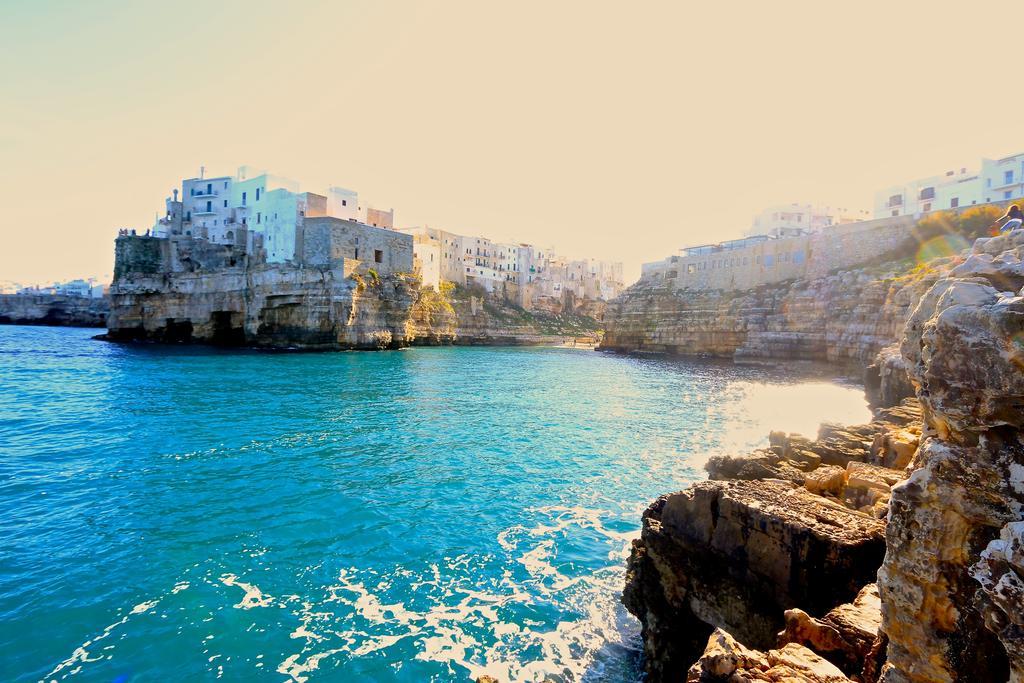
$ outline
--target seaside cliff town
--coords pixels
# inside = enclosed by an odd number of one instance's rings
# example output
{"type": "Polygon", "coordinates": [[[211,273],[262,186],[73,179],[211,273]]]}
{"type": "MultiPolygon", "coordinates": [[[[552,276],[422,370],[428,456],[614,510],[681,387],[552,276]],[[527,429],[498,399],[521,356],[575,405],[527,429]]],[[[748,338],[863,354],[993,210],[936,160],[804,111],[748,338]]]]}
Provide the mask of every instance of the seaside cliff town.
{"type": "MultiPolygon", "coordinates": [[[[314,195],[264,173],[185,180],[150,231],[124,230],[117,236],[114,275],[108,294],[107,339],[323,349],[394,348],[412,343],[538,343],[565,334],[573,323],[609,351],[716,356],[742,361],[819,361],[863,373],[875,418],[865,425],[823,425],[816,437],[773,432],[767,447],[753,453],[711,457],[706,466],[710,479],[657,499],[643,515],[642,536],[633,543],[622,601],[640,622],[648,681],[931,683],[942,681],[1020,681],[1024,672],[1024,228],[991,235],[1000,215],[1024,192],[1024,154],[983,164],[982,173],[954,172],[888,192],[871,219],[799,204],[767,210],[754,224],[766,233],[701,247],[644,266],[641,281],[622,292],[621,265],[556,257],[549,250],[424,228],[394,229],[394,212],[359,208],[357,194],[336,187],[314,195]],[[560,322],[559,329],[541,329],[543,319],[560,322]]],[[[24,301],[25,317],[42,292],[6,296],[24,301]]],[[[90,297],[54,293],[65,302],[90,297]]]]}
{"type": "Polygon", "coordinates": [[[414,343],[504,341],[590,337],[605,304],[622,290],[622,265],[591,260],[570,260],[526,243],[507,244],[425,227],[395,230],[393,210],[362,209],[356,192],[332,186],[323,194],[300,191],[296,182],[244,167],[235,176],[187,179],[166,201],[166,212],[147,233],[124,229],[117,238],[113,283],[110,289],[109,338],[296,348],[395,348],[414,343]]]}

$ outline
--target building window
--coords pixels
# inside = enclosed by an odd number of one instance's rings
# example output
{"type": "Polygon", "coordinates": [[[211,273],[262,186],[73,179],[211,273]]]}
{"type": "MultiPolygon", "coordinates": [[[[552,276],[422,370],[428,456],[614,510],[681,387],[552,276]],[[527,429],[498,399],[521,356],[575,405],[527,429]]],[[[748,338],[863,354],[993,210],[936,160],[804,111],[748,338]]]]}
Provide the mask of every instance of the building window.
{"type": "Polygon", "coordinates": [[[955,197],[951,198],[950,207],[953,208],[957,208],[959,205],[959,198],[955,197]]]}
{"type": "Polygon", "coordinates": [[[893,209],[891,213],[891,216],[895,217],[899,215],[899,211],[897,209],[893,209]]]}
{"type": "Polygon", "coordinates": [[[190,221],[191,219],[191,213],[189,210],[186,214],[186,221],[190,221]]]}
{"type": "Polygon", "coordinates": [[[929,200],[934,198],[935,194],[935,187],[925,187],[920,192],[919,199],[924,200],[929,200]]]}
{"type": "Polygon", "coordinates": [[[1006,190],[1008,191],[1004,191],[1004,199],[1010,199],[1012,196],[1012,191],[1006,190]]]}
{"type": "Polygon", "coordinates": [[[259,201],[260,199],[261,188],[256,188],[256,193],[255,197],[256,201],[259,201]]]}
{"type": "Polygon", "coordinates": [[[224,189],[227,189],[228,187],[228,183],[226,180],[224,183],[224,189]]]}
{"type": "MultiPolygon", "coordinates": [[[[212,183],[208,183],[206,193],[208,194],[212,194],[212,183]]],[[[1012,171],[1011,174],[1012,176],[1012,171]]]]}
{"type": "Polygon", "coordinates": [[[228,205],[228,201],[226,199],[224,200],[223,201],[223,207],[225,207],[225,209],[228,205]]]}
{"type": "Polygon", "coordinates": [[[923,212],[930,212],[931,210],[931,202],[926,202],[923,206],[923,212]]]}
{"type": "Polygon", "coordinates": [[[257,224],[260,224],[261,222],[261,214],[259,211],[257,214],[257,224]]]}
{"type": "Polygon", "coordinates": [[[247,192],[242,192],[242,198],[241,203],[244,207],[247,203],[247,192]]]}
{"type": "Polygon", "coordinates": [[[343,199],[342,202],[342,206],[347,206],[347,200],[343,199]]]}
{"type": "Polygon", "coordinates": [[[212,201],[207,200],[206,205],[206,211],[208,212],[212,212],[212,201]]]}
{"type": "Polygon", "coordinates": [[[1004,184],[1012,184],[1014,176],[1014,170],[1004,171],[1004,184]]]}
{"type": "Polygon", "coordinates": [[[355,248],[354,253],[354,258],[358,260],[359,258],[359,249],[357,248],[355,248]]]}
{"type": "Polygon", "coordinates": [[[891,207],[902,206],[903,202],[903,196],[898,194],[897,195],[893,195],[889,198],[888,202],[888,206],[891,207]]]}

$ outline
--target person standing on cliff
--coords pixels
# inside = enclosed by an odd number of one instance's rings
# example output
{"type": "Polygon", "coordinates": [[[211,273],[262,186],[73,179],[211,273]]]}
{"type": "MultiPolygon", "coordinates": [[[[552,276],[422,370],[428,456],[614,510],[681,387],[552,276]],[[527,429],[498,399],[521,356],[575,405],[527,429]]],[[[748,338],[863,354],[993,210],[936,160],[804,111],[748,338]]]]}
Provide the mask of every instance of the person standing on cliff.
{"type": "Polygon", "coordinates": [[[998,219],[997,224],[1002,223],[999,229],[999,233],[1008,232],[1020,228],[1024,225],[1024,214],[1018,205],[1014,204],[1009,207],[1005,215],[998,219]]]}

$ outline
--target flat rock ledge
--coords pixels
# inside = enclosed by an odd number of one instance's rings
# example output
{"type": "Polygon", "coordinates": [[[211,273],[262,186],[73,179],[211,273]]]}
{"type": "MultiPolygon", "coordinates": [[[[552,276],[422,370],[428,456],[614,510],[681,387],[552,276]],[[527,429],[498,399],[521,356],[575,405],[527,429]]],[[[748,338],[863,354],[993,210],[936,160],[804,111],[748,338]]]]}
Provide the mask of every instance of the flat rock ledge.
{"type": "Polygon", "coordinates": [[[885,641],[879,630],[882,609],[875,581],[885,553],[885,531],[891,488],[903,480],[920,440],[921,408],[916,399],[903,399],[898,405],[877,409],[872,423],[850,426],[823,424],[814,440],[798,434],[771,433],[769,447],[744,456],[712,456],[706,465],[711,479],[657,499],[644,514],[641,538],[633,542],[623,599],[627,609],[641,621],[648,681],[876,681],[884,661],[885,641]]]}
{"type": "Polygon", "coordinates": [[[853,600],[862,587],[872,582],[885,552],[883,521],[782,480],[703,481],[685,491],[661,497],[645,512],[641,539],[634,542],[623,600],[627,608],[641,620],[649,681],[683,679],[717,626],[748,647],[766,649],[777,643],[777,634],[785,627],[785,611],[798,606],[813,614],[824,614],[840,604],[853,600]]]}

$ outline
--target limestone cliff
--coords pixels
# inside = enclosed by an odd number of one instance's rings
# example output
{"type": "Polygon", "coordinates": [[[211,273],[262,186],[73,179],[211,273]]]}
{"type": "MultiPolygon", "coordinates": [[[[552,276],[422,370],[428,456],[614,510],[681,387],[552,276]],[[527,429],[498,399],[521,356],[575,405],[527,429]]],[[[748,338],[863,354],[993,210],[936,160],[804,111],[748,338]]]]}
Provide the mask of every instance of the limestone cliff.
{"type": "Polygon", "coordinates": [[[853,365],[863,369],[883,348],[898,341],[908,315],[926,289],[954,265],[951,259],[931,261],[926,267],[915,268],[907,261],[741,292],[704,291],[674,291],[662,284],[638,283],[609,305],[605,318],[605,334],[600,348],[613,351],[723,356],[739,360],[780,359],[810,360],[853,365]]]}
{"type": "Polygon", "coordinates": [[[332,270],[263,264],[255,266],[169,274],[126,274],[117,278],[111,288],[111,308],[107,338],[114,340],[147,340],[165,342],[189,342],[274,348],[329,349],[364,349],[393,348],[407,345],[411,340],[407,327],[409,312],[415,299],[415,282],[398,275],[381,278],[337,278],[332,270]]]}
{"type": "Polygon", "coordinates": [[[1020,681],[1024,675],[1024,558],[1021,552],[1024,511],[1024,333],[1024,230],[976,243],[968,259],[930,289],[909,320],[901,349],[924,409],[923,438],[908,479],[893,490],[885,561],[879,575],[884,629],[889,638],[888,659],[882,680],[888,683],[911,681],[1020,681]]]}
{"type": "MultiPolygon", "coordinates": [[[[307,262],[271,263],[256,259],[237,247],[188,238],[174,240],[122,234],[116,244],[115,278],[111,288],[107,339],[312,350],[398,348],[414,344],[556,344],[579,340],[596,341],[598,322],[580,313],[527,312],[485,292],[446,287],[440,292],[421,287],[415,275],[402,272],[379,273],[366,263],[348,258],[310,258],[307,262]]],[[[303,245],[313,249],[308,236],[303,245]]]]}
{"type": "Polygon", "coordinates": [[[587,314],[601,315],[604,302],[579,302],[581,306],[528,311],[480,290],[457,287],[446,287],[442,293],[427,289],[422,290],[412,311],[411,329],[416,344],[449,343],[460,345],[542,345],[547,344],[596,343],[600,334],[600,320],[587,314]]]}
{"type": "Polygon", "coordinates": [[[13,295],[0,295],[0,324],[88,327],[105,327],[109,310],[109,298],[100,298],[39,294],[15,294],[13,295]]]}
{"type": "Polygon", "coordinates": [[[660,499],[645,513],[643,531],[631,554],[624,603],[641,620],[649,680],[711,682],[763,681],[929,683],[1024,682],[1024,375],[1024,231],[977,241],[970,253],[949,264],[910,308],[898,353],[891,347],[878,358],[879,393],[890,397],[904,392],[907,380],[918,396],[893,408],[879,409],[872,424],[845,428],[825,424],[815,441],[794,435],[772,434],[769,448],[748,455],[712,458],[707,465],[712,480],[660,499]],[[876,554],[884,532],[884,560],[876,554]]]}
{"type": "Polygon", "coordinates": [[[873,423],[851,427],[823,425],[815,441],[795,434],[772,434],[770,447],[749,455],[711,458],[707,466],[711,480],[657,500],[645,513],[641,538],[634,542],[622,601],[641,620],[648,680],[725,681],[741,667],[746,680],[820,680],[790,671],[790,679],[772,677],[815,661],[814,669],[862,680],[864,665],[877,637],[878,605],[863,589],[873,582],[885,551],[884,522],[890,486],[903,476],[896,463],[906,463],[918,440],[913,427],[921,415],[912,399],[899,407],[881,410],[873,423]],[[692,668],[705,649],[723,646],[723,639],[740,642],[746,664],[729,669],[720,653],[708,655],[692,668]]]}

